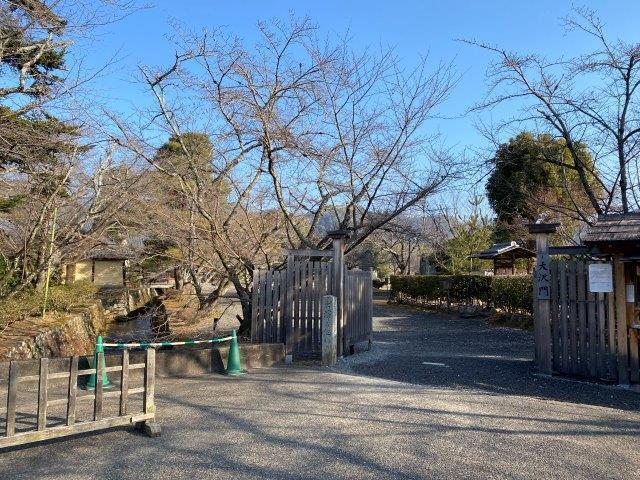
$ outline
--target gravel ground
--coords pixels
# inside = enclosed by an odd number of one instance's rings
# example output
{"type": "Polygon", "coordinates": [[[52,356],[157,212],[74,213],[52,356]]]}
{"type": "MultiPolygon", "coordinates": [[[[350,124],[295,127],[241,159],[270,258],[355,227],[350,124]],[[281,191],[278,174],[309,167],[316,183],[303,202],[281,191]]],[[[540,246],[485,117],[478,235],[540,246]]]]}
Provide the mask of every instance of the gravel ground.
{"type": "Polygon", "coordinates": [[[378,305],[373,350],[351,357],[333,368],[285,367],[258,370],[239,378],[212,376],[184,379],[161,379],[157,388],[158,419],[164,429],[162,437],[152,440],[128,430],[117,430],[0,453],[0,479],[25,478],[83,479],[88,478],[249,478],[278,479],[389,478],[393,479],[436,478],[563,478],[580,479],[613,478],[639,479],[640,395],[636,392],[535,376],[531,360],[531,333],[485,326],[484,322],[378,305]]]}

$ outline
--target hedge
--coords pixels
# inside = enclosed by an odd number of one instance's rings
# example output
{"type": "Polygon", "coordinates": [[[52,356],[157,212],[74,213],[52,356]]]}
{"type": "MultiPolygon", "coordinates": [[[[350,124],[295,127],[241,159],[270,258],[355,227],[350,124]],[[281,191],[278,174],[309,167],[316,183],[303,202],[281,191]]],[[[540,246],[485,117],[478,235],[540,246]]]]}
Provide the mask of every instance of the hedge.
{"type": "Polygon", "coordinates": [[[532,314],[533,303],[532,290],[533,289],[531,276],[490,276],[468,275],[427,275],[425,276],[391,276],[391,290],[397,296],[405,296],[413,300],[428,303],[439,302],[437,303],[448,302],[455,304],[467,304],[484,303],[511,314],[532,314]]]}

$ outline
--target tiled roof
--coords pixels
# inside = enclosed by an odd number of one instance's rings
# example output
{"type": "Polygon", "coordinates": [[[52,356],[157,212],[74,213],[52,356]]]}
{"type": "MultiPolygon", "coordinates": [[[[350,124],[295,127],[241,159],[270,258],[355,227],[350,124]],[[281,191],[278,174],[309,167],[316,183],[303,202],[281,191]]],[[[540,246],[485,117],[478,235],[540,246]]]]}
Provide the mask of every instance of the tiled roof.
{"type": "Polygon", "coordinates": [[[509,258],[513,257],[518,258],[531,258],[535,257],[535,252],[520,246],[516,241],[510,241],[512,242],[500,243],[496,243],[489,248],[473,255],[470,257],[484,259],[492,259],[504,257],[509,258]]]}

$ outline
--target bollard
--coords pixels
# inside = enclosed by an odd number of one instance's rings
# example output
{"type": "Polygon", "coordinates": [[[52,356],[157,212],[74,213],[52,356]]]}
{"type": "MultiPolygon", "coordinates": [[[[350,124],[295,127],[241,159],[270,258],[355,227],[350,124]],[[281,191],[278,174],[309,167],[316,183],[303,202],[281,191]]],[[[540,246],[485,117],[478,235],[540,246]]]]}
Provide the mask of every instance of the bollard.
{"type": "Polygon", "coordinates": [[[241,361],[239,348],[237,338],[236,332],[237,331],[233,330],[229,346],[229,351],[228,355],[227,362],[226,374],[234,376],[239,375],[246,373],[241,367],[241,361]]]}
{"type": "MultiPolygon", "coordinates": [[[[92,368],[97,368],[97,363],[98,353],[104,353],[103,339],[102,336],[98,336],[96,340],[96,344],[94,353],[93,358],[93,364],[92,368]]],[[[106,371],[106,363],[103,354],[102,376],[102,380],[103,388],[108,388],[112,386],[112,384],[109,380],[106,371]]],[[[86,386],[86,390],[94,390],[96,383],[96,374],[94,373],[90,375],[90,376],[86,386]]]]}

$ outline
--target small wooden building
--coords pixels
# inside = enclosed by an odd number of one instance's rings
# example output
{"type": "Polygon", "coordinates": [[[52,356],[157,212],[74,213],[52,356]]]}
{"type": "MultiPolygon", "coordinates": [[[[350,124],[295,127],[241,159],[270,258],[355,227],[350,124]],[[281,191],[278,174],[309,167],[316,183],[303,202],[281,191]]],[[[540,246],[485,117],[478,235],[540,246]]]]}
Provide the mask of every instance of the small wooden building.
{"type": "MultiPolygon", "coordinates": [[[[521,246],[515,241],[496,244],[487,249],[470,256],[471,258],[475,258],[493,261],[493,267],[494,275],[514,275],[516,272],[516,259],[531,259],[536,257],[535,252],[521,246]]],[[[530,272],[530,266],[527,266],[527,272],[530,272]]]]}
{"type": "Polygon", "coordinates": [[[75,262],[66,264],[63,268],[62,275],[68,285],[79,281],[90,281],[100,287],[121,287],[126,285],[126,273],[129,256],[126,252],[108,248],[92,250],[85,258],[75,262]]]}

